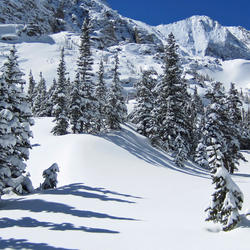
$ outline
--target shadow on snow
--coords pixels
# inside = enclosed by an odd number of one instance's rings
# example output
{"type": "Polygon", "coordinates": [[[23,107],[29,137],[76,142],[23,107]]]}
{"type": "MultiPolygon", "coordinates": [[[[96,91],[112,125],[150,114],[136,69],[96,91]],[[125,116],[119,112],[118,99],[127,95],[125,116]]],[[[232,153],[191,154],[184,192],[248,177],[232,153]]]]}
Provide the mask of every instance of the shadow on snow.
{"type": "Polygon", "coordinates": [[[89,198],[98,199],[102,201],[110,201],[126,203],[136,203],[133,201],[129,201],[124,199],[108,197],[106,194],[110,194],[124,197],[129,198],[134,198],[139,199],[142,197],[138,197],[126,194],[123,194],[116,192],[104,189],[104,188],[95,188],[87,186],[82,183],[76,183],[68,185],[67,185],[51,190],[39,191],[40,194],[45,194],[66,195],[72,195],[81,197],[85,198],[89,198]],[[92,191],[101,193],[102,194],[90,193],[92,192],[92,191]],[[87,192],[87,191],[91,191],[91,192],[87,192]]]}
{"type": "MultiPolygon", "coordinates": [[[[124,220],[128,220],[133,221],[136,219],[129,218],[112,216],[107,214],[95,212],[84,210],[78,210],[73,207],[69,206],[65,204],[53,202],[37,199],[32,199],[28,200],[21,198],[17,199],[11,199],[7,201],[5,201],[4,206],[4,210],[22,210],[40,213],[40,212],[57,213],[61,213],[78,217],[85,218],[96,218],[103,219],[124,220]]],[[[1,229],[1,224],[0,227],[1,229]]]]}
{"type": "Polygon", "coordinates": [[[140,135],[137,138],[135,135],[134,129],[131,125],[127,124],[122,129],[122,131],[113,132],[103,136],[103,138],[109,141],[126,150],[138,158],[145,161],[150,164],[161,167],[165,167],[177,171],[187,174],[204,178],[210,178],[209,171],[202,168],[195,164],[191,164],[190,162],[186,162],[184,167],[179,167],[173,163],[173,159],[164,152],[150,145],[149,141],[147,138],[140,135]]]}
{"type": "Polygon", "coordinates": [[[25,239],[12,239],[14,238],[8,239],[2,239],[0,236],[0,249],[25,249],[44,250],[75,250],[73,249],[60,248],[49,246],[48,244],[42,243],[33,243],[29,242],[25,239]]]}
{"type": "Polygon", "coordinates": [[[80,231],[94,233],[111,233],[115,234],[119,233],[118,231],[114,231],[105,229],[96,228],[84,227],[85,226],[75,227],[73,224],[69,223],[60,223],[60,224],[49,222],[41,222],[29,217],[23,217],[22,219],[14,220],[16,219],[5,218],[1,218],[0,221],[0,228],[8,228],[18,226],[16,227],[29,228],[42,227],[50,229],[48,230],[61,231],[66,231],[70,230],[75,231],[80,231]]]}

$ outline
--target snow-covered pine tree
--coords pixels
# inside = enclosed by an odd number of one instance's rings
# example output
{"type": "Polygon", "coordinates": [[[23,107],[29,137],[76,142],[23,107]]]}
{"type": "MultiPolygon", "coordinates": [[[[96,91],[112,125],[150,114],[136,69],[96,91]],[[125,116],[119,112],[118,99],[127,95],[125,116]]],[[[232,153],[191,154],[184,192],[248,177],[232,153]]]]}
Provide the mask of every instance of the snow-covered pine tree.
{"type": "Polygon", "coordinates": [[[46,86],[46,82],[42,74],[42,72],[40,72],[40,79],[35,89],[35,94],[36,94],[34,98],[33,112],[34,116],[40,117],[44,117],[48,115],[47,106],[47,95],[46,86]]]}
{"type": "Polygon", "coordinates": [[[55,91],[57,87],[57,82],[55,78],[54,77],[53,82],[49,89],[47,93],[47,112],[46,110],[48,117],[52,117],[53,115],[53,109],[55,101],[56,96],[55,91]]]}
{"type": "Polygon", "coordinates": [[[241,149],[250,149],[250,105],[248,105],[248,110],[244,110],[246,109],[242,108],[241,116],[242,118],[241,126],[242,130],[241,137],[241,149]]]}
{"type": "Polygon", "coordinates": [[[97,121],[96,119],[97,125],[97,130],[100,132],[104,131],[106,127],[106,120],[105,109],[107,101],[107,88],[104,81],[104,67],[103,60],[100,61],[100,62],[98,74],[98,78],[97,85],[95,91],[95,96],[97,100],[98,107],[97,112],[97,121]]]}
{"type": "Polygon", "coordinates": [[[64,59],[64,47],[61,51],[60,62],[58,66],[57,72],[58,78],[55,91],[55,100],[52,113],[55,118],[53,121],[56,123],[51,132],[55,135],[63,135],[67,134],[67,129],[69,125],[68,122],[67,100],[67,92],[66,94],[67,88],[66,71],[66,67],[64,59]]]}
{"type": "Polygon", "coordinates": [[[226,99],[227,110],[228,120],[227,130],[225,130],[225,134],[227,142],[227,150],[225,158],[226,158],[227,166],[226,168],[228,169],[230,173],[234,173],[235,170],[237,170],[237,165],[239,165],[239,160],[245,160],[244,156],[243,155],[240,151],[240,141],[242,129],[241,126],[241,110],[242,104],[239,98],[239,96],[238,92],[233,83],[231,83],[231,86],[228,95],[226,99]]]}
{"type": "Polygon", "coordinates": [[[202,130],[204,119],[204,106],[201,98],[198,93],[197,88],[195,85],[193,96],[192,94],[192,96],[189,104],[188,107],[187,113],[189,114],[190,122],[192,129],[191,135],[192,141],[190,149],[190,154],[192,158],[195,158],[196,153],[196,149],[200,143],[200,141],[202,137],[202,130]]]}
{"type": "Polygon", "coordinates": [[[21,175],[25,172],[26,165],[25,162],[29,157],[29,149],[31,149],[31,145],[29,139],[33,135],[29,127],[34,124],[30,107],[28,103],[28,99],[23,91],[23,85],[24,81],[22,78],[23,74],[19,68],[17,52],[15,46],[13,47],[3,68],[3,73],[1,79],[1,99],[2,99],[0,108],[1,138],[1,168],[6,177],[9,169],[11,174],[11,180],[6,184],[13,187],[17,192],[22,193],[26,191],[30,191],[32,188],[24,186],[29,182],[24,183],[25,177],[21,175]]]}
{"type": "Polygon", "coordinates": [[[14,146],[16,145],[16,141],[15,134],[11,132],[19,128],[20,124],[16,122],[16,118],[14,114],[12,105],[9,101],[9,97],[11,93],[7,83],[3,78],[0,78],[0,197],[4,193],[4,189],[7,185],[10,178],[11,178],[10,163],[14,146]]]}
{"type": "Polygon", "coordinates": [[[154,107],[155,97],[154,93],[154,89],[156,85],[156,80],[154,77],[157,73],[154,71],[150,70],[146,70],[142,72],[142,79],[135,85],[137,94],[136,99],[137,103],[134,109],[132,116],[131,122],[137,124],[137,131],[141,134],[145,136],[150,137],[149,136],[151,129],[151,125],[152,115],[151,113],[154,107]]]}
{"type": "Polygon", "coordinates": [[[44,182],[41,185],[41,189],[43,189],[43,190],[56,188],[58,182],[57,179],[57,173],[59,172],[59,168],[57,163],[54,163],[47,169],[43,171],[43,178],[45,178],[44,182]]]}
{"type": "Polygon", "coordinates": [[[81,118],[82,114],[81,107],[81,102],[82,98],[80,86],[79,73],[77,73],[76,76],[76,78],[72,85],[70,96],[69,105],[69,118],[72,132],[75,134],[81,133],[81,118]]]}
{"type": "Polygon", "coordinates": [[[170,33],[168,37],[168,42],[165,51],[165,60],[163,77],[156,89],[157,93],[156,105],[152,113],[156,120],[155,138],[159,138],[159,143],[162,148],[173,153],[174,157],[178,155],[178,160],[176,159],[179,165],[186,159],[190,151],[191,139],[191,132],[192,128],[188,114],[187,109],[190,98],[185,81],[181,76],[182,72],[179,63],[178,46],[172,33],[170,33]],[[183,143],[182,147],[183,153],[180,154],[179,149],[175,147],[178,144],[176,140],[178,136],[178,141],[183,143]],[[180,159],[180,155],[182,156],[182,160],[180,159]]]}
{"type": "Polygon", "coordinates": [[[27,91],[28,96],[28,100],[30,104],[32,110],[33,112],[33,106],[34,98],[36,94],[35,93],[35,89],[36,83],[33,76],[32,72],[30,69],[29,77],[28,92],[27,91]]]}
{"type": "Polygon", "coordinates": [[[80,88],[81,98],[81,108],[80,129],[81,133],[89,133],[93,134],[97,133],[96,122],[96,114],[97,104],[96,99],[94,95],[94,84],[92,80],[93,74],[93,68],[92,70],[93,60],[91,50],[91,45],[90,32],[91,28],[90,21],[89,17],[87,16],[84,21],[81,32],[82,32],[80,37],[79,56],[77,63],[78,69],[77,67],[77,72],[79,75],[80,88]]]}
{"type": "Polygon", "coordinates": [[[113,130],[120,129],[120,123],[122,123],[126,120],[127,114],[127,109],[123,95],[122,91],[122,87],[120,83],[118,68],[119,64],[119,60],[118,53],[116,53],[115,56],[115,63],[113,73],[113,80],[108,92],[107,101],[107,106],[105,107],[106,117],[106,123],[107,129],[111,129],[113,130]]]}
{"type": "Polygon", "coordinates": [[[206,109],[205,119],[203,131],[203,144],[207,146],[209,138],[209,131],[211,130],[212,126],[211,122],[213,121],[213,126],[218,127],[218,131],[220,131],[221,138],[220,138],[222,150],[224,167],[231,173],[232,173],[237,169],[236,165],[238,164],[239,159],[245,160],[239,150],[239,134],[236,128],[231,116],[229,111],[231,104],[229,106],[229,100],[227,100],[224,90],[220,82],[213,82],[212,85],[212,90],[208,90],[205,96],[209,99],[210,103],[206,109]],[[211,118],[215,117],[215,119],[211,118]]]}
{"type": "Polygon", "coordinates": [[[206,221],[213,221],[214,223],[218,222],[222,224],[223,231],[228,231],[234,229],[237,225],[240,220],[239,210],[242,208],[243,199],[243,195],[241,191],[231,178],[227,170],[223,164],[223,159],[222,148],[218,139],[220,140],[218,130],[213,130],[213,134],[211,130],[211,136],[209,139],[210,144],[207,148],[208,159],[211,170],[213,183],[215,187],[215,191],[212,195],[211,200],[209,207],[205,211],[207,212],[207,216],[206,221]]]}

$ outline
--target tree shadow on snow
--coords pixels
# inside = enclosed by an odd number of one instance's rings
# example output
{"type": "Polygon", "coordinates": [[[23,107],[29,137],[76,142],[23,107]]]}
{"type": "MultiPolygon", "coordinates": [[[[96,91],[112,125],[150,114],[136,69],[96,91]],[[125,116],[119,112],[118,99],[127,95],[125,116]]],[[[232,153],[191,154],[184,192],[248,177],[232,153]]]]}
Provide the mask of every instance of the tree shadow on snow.
{"type": "Polygon", "coordinates": [[[242,215],[241,216],[241,220],[239,224],[238,223],[238,227],[243,228],[250,228],[250,221],[247,217],[247,215],[250,215],[250,214],[244,215],[246,214],[242,215]]]}
{"type": "Polygon", "coordinates": [[[95,188],[87,186],[82,183],[75,183],[73,184],[67,185],[60,187],[56,189],[50,190],[39,191],[40,194],[45,194],[66,195],[72,195],[81,197],[85,198],[89,198],[98,199],[102,201],[110,201],[126,203],[132,203],[130,204],[136,203],[133,201],[126,200],[124,199],[116,198],[112,198],[106,195],[106,194],[110,194],[128,198],[133,198],[140,199],[140,197],[133,196],[131,195],[118,193],[113,191],[107,190],[103,188],[95,188]],[[99,192],[99,194],[96,193],[92,193],[93,190],[95,192],[99,192]],[[90,190],[92,192],[86,192],[90,190]]]}
{"type": "Polygon", "coordinates": [[[76,250],[74,249],[64,248],[58,247],[54,247],[47,245],[49,244],[41,243],[34,243],[27,241],[29,240],[21,239],[12,239],[14,238],[8,239],[2,239],[0,236],[0,249],[25,249],[44,250],[76,250]]]}
{"type": "Polygon", "coordinates": [[[134,128],[130,125],[126,123],[125,128],[122,128],[122,134],[119,130],[118,132],[115,131],[111,133],[104,135],[103,138],[109,141],[126,150],[138,158],[147,162],[155,166],[164,167],[177,171],[187,174],[204,178],[210,178],[210,173],[206,169],[202,168],[195,164],[191,164],[190,162],[186,162],[184,167],[179,167],[173,163],[173,159],[164,152],[154,147],[150,144],[149,140],[144,137],[140,135],[142,137],[136,137],[134,133],[134,128]]]}
{"type": "Polygon", "coordinates": [[[234,173],[233,176],[242,177],[244,177],[249,178],[250,176],[250,174],[234,173]]]}
{"type": "Polygon", "coordinates": [[[65,204],[53,202],[37,199],[31,199],[27,200],[22,198],[18,199],[11,199],[7,201],[5,201],[4,210],[22,210],[40,213],[40,212],[57,213],[61,213],[73,216],[84,218],[96,218],[103,219],[124,220],[135,221],[135,219],[122,217],[118,217],[102,213],[84,210],[79,210],[65,204]]]}
{"type": "Polygon", "coordinates": [[[250,154],[250,150],[242,150],[243,153],[250,154]]]}
{"type": "Polygon", "coordinates": [[[92,233],[108,233],[117,234],[120,232],[106,229],[95,228],[85,227],[84,226],[76,227],[73,224],[69,223],[60,223],[60,224],[49,222],[41,222],[29,217],[24,217],[22,218],[17,220],[8,218],[1,218],[0,221],[0,228],[20,227],[25,228],[32,228],[39,227],[48,228],[49,230],[60,231],[66,231],[70,230],[75,231],[80,231],[92,233]]]}
{"type": "Polygon", "coordinates": [[[29,242],[25,239],[12,239],[14,238],[8,239],[4,239],[0,238],[0,249],[25,249],[44,250],[74,250],[72,249],[60,248],[49,246],[48,244],[42,243],[33,243],[29,242]]]}

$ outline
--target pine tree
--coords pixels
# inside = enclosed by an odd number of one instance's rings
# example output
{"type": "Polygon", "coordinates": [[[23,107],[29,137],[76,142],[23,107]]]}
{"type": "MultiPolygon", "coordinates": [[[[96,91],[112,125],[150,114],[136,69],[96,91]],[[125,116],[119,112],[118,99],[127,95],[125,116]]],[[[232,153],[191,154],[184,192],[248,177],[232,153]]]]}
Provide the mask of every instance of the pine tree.
{"type": "Polygon", "coordinates": [[[104,80],[104,69],[103,60],[100,61],[100,62],[98,74],[98,78],[97,85],[95,91],[95,98],[97,99],[98,107],[96,117],[97,115],[97,124],[96,124],[98,132],[104,131],[106,127],[106,123],[105,108],[107,101],[107,89],[104,80]]]}
{"type": "Polygon", "coordinates": [[[164,149],[173,153],[176,158],[176,163],[182,166],[182,162],[187,158],[190,151],[191,137],[191,132],[192,128],[190,122],[187,112],[188,103],[190,99],[185,81],[181,78],[181,69],[179,65],[179,57],[177,52],[178,46],[172,33],[168,36],[168,43],[165,50],[165,59],[164,72],[162,80],[157,87],[157,96],[155,108],[152,113],[156,121],[154,140],[159,142],[160,146],[164,149]],[[178,141],[183,143],[182,147],[183,153],[180,154],[179,149],[176,148],[177,142],[177,138],[178,136],[178,141]],[[180,155],[182,156],[182,160],[180,159],[180,155]]]}
{"type": "Polygon", "coordinates": [[[29,192],[30,188],[25,187],[24,179],[26,178],[21,175],[25,172],[26,165],[25,162],[29,157],[29,150],[31,146],[29,139],[33,135],[29,127],[35,123],[33,122],[31,110],[28,104],[28,99],[23,91],[23,86],[24,82],[22,78],[23,74],[19,68],[17,53],[14,45],[8,57],[7,61],[4,65],[1,80],[0,124],[1,138],[0,148],[1,152],[1,174],[4,174],[1,178],[3,181],[3,176],[12,178],[4,185],[12,186],[18,193],[23,193],[26,188],[29,192]]]}
{"type": "Polygon", "coordinates": [[[36,82],[35,82],[31,69],[30,71],[29,78],[28,93],[27,91],[28,96],[28,100],[30,104],[32,111],[33,111],[34,98],[36,94],[35,91],[36,82]]]}
{"type": "Polygon", "coordinates": [[[67,96],[66,98],[67,92],[66,94],[67,88],[67,81],[65,76],[66,74],[66,67],[64,59],[64,47],[61,51],[61,56],[59,65],[57,71],[58,79],[55,91],[55,101],[53,109],[53,114],[56,118],[53,120],[56,124],[52,130],[53,135],[63,135],[67,134],[68,123],[67,102],[67,96]]]}
{"type": "Polygon", "coordinates": [[[80,127],[80,131],[84,133],[89,133],[93,134],[97,133],[96,122],[96,115],[97,104],[96,99],[94,95],[94,85],[92,80],[93,74],[92,70],[93,60],[91,50],[90,32],[91,28],[90,21],[89,17],[87,16],[84,21],[82,28],[82,33],[80,39],[79,58],[77,63],[78,67],[77,71],[79,75],[80,88],[81,98],[81,110],[80,127]]]}
{"type": "Polygon", "coordinates": [[[156,79],[154,79],[154,75],[157,73],[150,70],[143,72],[141,81],[136,84],[137,95],[136,99],[137,103],[134,109],[132,116],[131,122],[137,124],[137,131],[141,134],[145,136],[149,137],[151,125],[152,116],[151,113],[154,107],[155,97],[154,93],[154,89],[156,85],[156,79]]]}
{"type": "Polygon", "coordinates": [[[210,144],[207,148],[207,152],[212,175],[213,183],[215,186],[215,191],[212,195],[210,206],[206,209],[207,215],[206,221],[210,221],[217,222],[221,223],[224,231],[228,231],[233,229],[237,225],[240,220],[239,210],[242,208],[243,199],[243,195],[241,191],[231,178],[228,172],[225,168],[223,164],[223,157],[222,148],[219,141],[221,139],[218,137],[219,131],[213,130],[213,133],[211,133],[210,144]]]}
{"type": "Polygon", "coordinates": [[[187,113],[189,116],[190,123],[192,128],[191,134],[192,142],[190,149],[190,151],[191,157],[195,158],[196,153],[196,149],[200,143],[200,141],[202,137],[202,128],[204,120],[203,118],[204,116],[204,106],[202,100],[199,95],[197,89],[196,85],[194,91],[194,92],[189,103],[187,113]]]}
{"type": "Polygon", "coordinates": [[[56,188],[58,182],[57,179],[57,173],[59,172],[59,168],[57,164],[58,163],[54,163],[47,169],[43,171],[43,178],[45,178],[45,179],[41,186],[41,190],[42,188],[43,190],[56,188]]]}
{"type": "Polygon", "coordinates": [[[106,121],[107,129],[111,129],[113,130],[120,129],[120,124],[124,122],[126,119],[127,114],[127,110],[124,98],[122,92],[122,87],[120,84],[119,74],[118,70],[119,62],[118,53],[116,53],[115,58],[115,64],[113,72],[113,80],[110,88],[108,94],[107,101],[107,105],[105,109],[106,111],[106,121]]]}
{"type": "Polygon", "coordinates": [[[47,93],[47,99],[46,112],[49,117],[52,117],[53,115],[53,109],[56,97],[56,92],[55,94],[57,87],[57,82],[55,78],[54,77],[53,82],[49,89],[47,93]]]}
{"type": "Polygon", "coordinates": [[[241,120],[242,118],[241,125],[242,130],[241,137],[241,149],[250,149],[250,107],[248,104],[248,108],[247,112],[244,108],[242,108],[241,115],[241,120]]]}
{"type": "Polygon", "coordinates": [[[237,170],[237,165],[239,165],[239,161],[240,159],[246,161],[244,157],[240,151],[241,126],[241,113],[240,109],[242,105],[241,101],[240,101],[237,89],[235,89],[235,86],[232,82],[229,92],[229,94],[226,99],[227,110],[228,120],[227,129],[224,131],[227,142],[227,150],[225,156],[227,164],[226,168],[228,169],[230,173],[234,173],[235,170],[237,170]]]}
{"type": "Polygon", "coordinates": [[[35,89],[36,96],[34,97],[34,101],[33,112],[35,116],[40,117],[44,117],[48,115],[47,108],[47,98],[46,83],[44,78],[42,74],[42,72],[40,72],[40,79],[35,89]]]}
{"type": "Polygon", "coordinates": [[[81,106],[82,95],[80,92],[80,86],[79,73],[77,73],[75,81],[73,83],[70,95],[69,108],[69,116],[72,132],[75,134],[81,133],[81,115],[82,117],[81,106]]]}

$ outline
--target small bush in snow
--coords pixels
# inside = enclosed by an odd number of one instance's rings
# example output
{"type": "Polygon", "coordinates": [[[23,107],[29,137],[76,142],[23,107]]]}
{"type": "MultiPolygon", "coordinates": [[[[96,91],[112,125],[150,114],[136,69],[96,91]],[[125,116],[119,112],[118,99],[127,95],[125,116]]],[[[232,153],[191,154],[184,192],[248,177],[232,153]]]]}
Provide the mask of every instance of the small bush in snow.
{"type": "Polygon", "coordinates": [[[43,178],[45,178],[45,179],[41,186],[41,189],[45,190],[48,189],[56,188],[57,184],[57,172],[59,172],[59,168],[56,162],[52,166],[47,169],[43,171],[43,178]]]}

